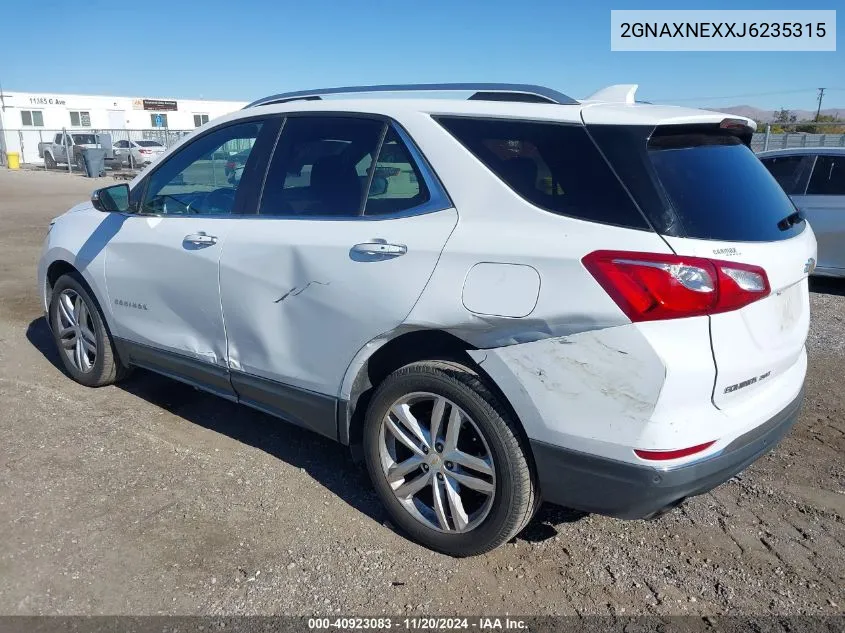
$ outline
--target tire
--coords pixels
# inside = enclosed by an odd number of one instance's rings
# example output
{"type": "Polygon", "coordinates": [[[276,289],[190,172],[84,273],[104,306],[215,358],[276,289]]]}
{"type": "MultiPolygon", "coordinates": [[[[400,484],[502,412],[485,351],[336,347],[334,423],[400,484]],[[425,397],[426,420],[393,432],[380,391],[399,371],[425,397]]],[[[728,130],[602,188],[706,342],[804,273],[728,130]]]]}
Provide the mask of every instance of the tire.
{"type": "Polygon", "coordinates": [[[55,169],[57,165],[51,154],[45,153],[44,157],[46,169],[55,169]]]}
{"type": "Polygon", "coordinates": [[[365,418],[363,444],[366,466],[375,489],[394,523],[415,541],[431,549],[456,557],[479,555],[494,549],[514,537],[530,520],[539,502],[529,449],[522,437],[518,424],[473,371],[457,363],[442,361],[423,361],[410,364],[394,372],[379,385],[369,404],[365,418]],[[431,418],[441,419],[436,436],[432,440],[431,418]],[[400,422],[395,404],[401,410],[406,421],[411,418],[410,427],[400,422]],[[461,419],[450,442],[451,422],[461,419]],[[406,440],[399,440],[393,429],[398,428],[406,440]],[[409,497],[400,493],[420,489],[409,497]],[[387,473],[392,470],[394,483],[389,482],[387,473]],[[420,451],[412,451],[408,438],[420,451]],[[411,432],[415,422],[418,436],[411,432]],[[419,468],[409,469],[421,460],[419,468]]]}
{"type": "Polygon", "coordinates": [[[87,285],[78,273],[70,273],[60,277],[53,288],[49,312],[50,324],[53,336],[63,367],[68,375],[81,384],[91,387],[99,387],[115,383],[127,374],[128,370],[119,360],[111,334],[106,325],[99,305],[94,298],[87,285]],[[83,325],[75,328],[69,314],[75,319],[81,314],[83,325]],[[69,312],[65,298],[70,301],[74,310],[69,312]],[[79,339],[79,345],[72,343],[79,339]],[[83,348],[80,354],[78,345],[83,348]]]}
{"type": "Polygon", "coordinates": [[[79,152],[75,157],[74,162],[77,169],[84,174],[86,171],[83,155],[79,152]]]}

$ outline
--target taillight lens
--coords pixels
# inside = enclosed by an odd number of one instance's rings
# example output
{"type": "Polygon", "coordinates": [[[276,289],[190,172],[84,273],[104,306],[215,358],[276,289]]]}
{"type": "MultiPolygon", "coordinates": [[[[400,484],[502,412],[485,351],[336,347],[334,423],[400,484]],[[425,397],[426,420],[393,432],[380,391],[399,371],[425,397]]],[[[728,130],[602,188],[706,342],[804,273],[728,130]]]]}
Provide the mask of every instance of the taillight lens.
{"type": "Polygon", "coordinates": [[[635,449],[634,452],[638,457],[645,460],[660,461],[671,460],[696,454],[704,451],[715,444],[715,440],[687,448],[666,450],[653,450],[635,449]]]}
{"type": "Polygon", "coordinates": [[[771,290],[765,271],[760,267],[732,262],[695,257],[621,251],[596,251],[584,257],[582,263],[629,318],[635,322],[705,315],[738,309],[768,295],[771,290]]]}

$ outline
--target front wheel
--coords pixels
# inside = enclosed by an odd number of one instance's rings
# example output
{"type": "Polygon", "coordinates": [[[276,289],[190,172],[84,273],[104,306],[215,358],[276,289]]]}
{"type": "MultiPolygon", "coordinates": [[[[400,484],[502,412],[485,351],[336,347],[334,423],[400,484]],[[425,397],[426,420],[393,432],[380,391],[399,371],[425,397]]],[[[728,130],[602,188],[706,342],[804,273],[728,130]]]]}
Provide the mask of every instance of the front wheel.
{"type": "Polygon", "coordinates": [[[127,370],[119,361],[112,337],[106,326],[100,309],[81,277],[76,274],[66,274],[59,278],[53,288],[49,312],[51,330],[64,368],[73,379],[86,386],[97,387],[114,383],[126,374],[127,370]]]}
{"type": "Polygon", "coordinates": [[[394,372],[379,386],[368,407],[364,432],[364,448],[366,464],[375,489],[394,521],[416,541],[432,549],[454,556],[471,556],[489,551],[508,541],[528,524],[536,505],[536,487],[530,464],[529,454],[516,423],[472,370],[456,363],[437,361],[412,363],[394,372]]]}
{"type": "Polygon", "coordinates": [[[46,169],[55,169],[57,165],[51,154],[45,153],[44,157],[46,169]]]}

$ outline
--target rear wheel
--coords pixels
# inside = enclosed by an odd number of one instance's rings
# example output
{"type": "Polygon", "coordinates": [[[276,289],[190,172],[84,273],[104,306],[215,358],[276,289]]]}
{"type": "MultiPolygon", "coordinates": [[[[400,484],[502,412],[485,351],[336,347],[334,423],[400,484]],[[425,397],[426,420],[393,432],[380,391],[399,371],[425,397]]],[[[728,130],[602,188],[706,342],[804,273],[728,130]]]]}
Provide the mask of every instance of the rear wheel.
{"type": "Polygon", "coordinates": [[[127,373],[127,369],[119,362],[112,337],[105,325],[99,306],[78,274],[72,273],[59,278],[53,288],[49,314],[53,336],[64,368],[73,379],[86,386],[97,387],[114,383],[127,373]]]}
{"type": "Polygon", "coordinates": [[[508,541],[526,525],[536,508],[536,489],[528,455],[515,422],[472,370],[459,364],[439,361],[416,362],[393,372],[377,389],[367,411],[364,434],[364,450],[368,470],[376,490],[395,523],[418,542],[432,549],[455,556],[468,556],[484,553],[508,541]]]}

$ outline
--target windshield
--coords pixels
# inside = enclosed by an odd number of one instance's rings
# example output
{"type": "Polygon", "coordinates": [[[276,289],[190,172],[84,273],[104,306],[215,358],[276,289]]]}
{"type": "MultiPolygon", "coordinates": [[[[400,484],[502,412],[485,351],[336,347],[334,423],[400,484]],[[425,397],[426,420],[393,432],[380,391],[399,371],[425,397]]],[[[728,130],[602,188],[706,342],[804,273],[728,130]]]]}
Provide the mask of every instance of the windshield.
{"type": "Polygon", "coordinates": [[[94,134],[73,134],[72,136],[74,144],[83,145],[93,145],[97,144],[97,140],[94,134]]]}
{"type": "Polygon", "coordinates": [[[726,135],[698,134],[669,134],[661,136],[652,136],[648,144],[648,153],[651,163],[687,237],[732,241],[775,241],[789,238],[803,230],[803,222],[783,228],[781,221],[795,212],[792,202],[751,150],[735,137],[726,135]]]}

